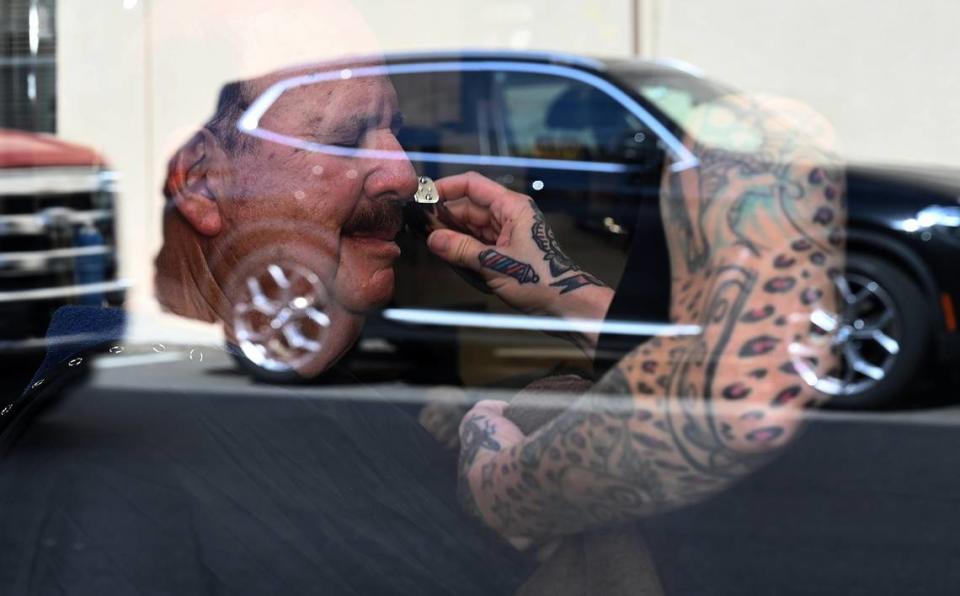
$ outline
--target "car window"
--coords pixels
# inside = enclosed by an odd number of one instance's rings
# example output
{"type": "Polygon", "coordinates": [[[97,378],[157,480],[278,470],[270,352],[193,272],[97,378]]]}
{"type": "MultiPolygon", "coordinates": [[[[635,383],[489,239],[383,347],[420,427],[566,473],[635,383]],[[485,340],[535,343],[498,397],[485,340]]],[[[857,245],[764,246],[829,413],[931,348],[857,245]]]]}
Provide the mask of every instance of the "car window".
{"type": "MultiPolygon", "coordinates": [[[[636,71],[629,71],[618,74],[626,81],[643,97],[659,109],[681,130],[695,140],[716,147],[736,148],[733,142],[734,138],[754,137],[756,133],[743,126],[738,127],[739,134],[734,134],[728,129],[723,129],[718,135],[715,128],[698,125],[697,121],[705,111],[716,107],[722,103],[724,97],[737,93],[733,89],[703,77],[679,72],[649,74],[636,71]]],[[[739,126],[740,122],[734,122],[733,126],[739,126]]]]}
{"type": "Polygon", "coordinates": [[[693,97],[689,90],[661,84],[641,85],[641,93],[654,103],[670,117],[676,121],[683,122],[696,105],[693,97]]]}
{"type": "Polygon", "coordinates": [[[536,73],[504,72],[496,75],[499,104],[502,114],[506,147],[510,155],[519,157],[624,163],[636,162],[641,150],[654,144],[655,140],[647,127],[608,94],[588,84],[571,78],[536,73]]]}
{"type": "Polygon", "coordinates": [[[431,153],[476,154],[489,154],[489,143],[481,134],[486,132],[486,110],[482,100],[487,78],[486,73],[444,71],[440,72],[397,73],[391,74],[391,80],[397,91],[403,122],[398,138],[405,150],[431,153]]]}

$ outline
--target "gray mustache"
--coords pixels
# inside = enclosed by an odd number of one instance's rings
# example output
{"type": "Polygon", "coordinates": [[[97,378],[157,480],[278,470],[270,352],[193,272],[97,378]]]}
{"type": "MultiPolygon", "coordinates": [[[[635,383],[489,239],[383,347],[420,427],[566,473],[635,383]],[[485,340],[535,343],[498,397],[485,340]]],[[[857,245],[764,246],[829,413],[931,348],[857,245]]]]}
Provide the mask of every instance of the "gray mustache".
{"type": "Polygon", "coordinates": [[[402,225],[403,221],[402,205],[398,202],[392,201],[379,201],[367,206],[358,208],[343,227],[343,232],[347,234],[364,233],[374,233],[386,231],[394,233],[398,231],[402,225]]]}

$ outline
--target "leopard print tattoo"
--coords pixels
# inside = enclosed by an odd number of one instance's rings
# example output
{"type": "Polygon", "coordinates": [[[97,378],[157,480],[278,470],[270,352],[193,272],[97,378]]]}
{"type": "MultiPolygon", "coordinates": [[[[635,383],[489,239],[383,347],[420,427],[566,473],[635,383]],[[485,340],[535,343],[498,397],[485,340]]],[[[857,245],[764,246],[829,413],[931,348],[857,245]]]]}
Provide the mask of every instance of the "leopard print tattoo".
{"type": "MultiPolygon", "coordinates": [[[[499,452],[483,507],[498,507],[488,516],[503,534],[541,539],[676,508],[710,497],[770,460],[797,432],[802,411],[823,398],[796,374],[801,363],[822,374],[836,363],[828,337],[811,330],[810,316],[816,309],[833,310],[837,304],[831,276],[843,269],[844,173],[837,157],[794,118],[780,118],[770,101],[731,97],[720,101],[703,115],[702,128],[727,126],[731,122],[751,130],[749,150],[711,147],[687,141],[701,166],[666,174],[660,199],[672,270],[671,321],[700,327],[700,335],[656,337],[632,352],[571,408],[527,438],[517,454],[499,452]]],[[[541,233],[541,249],[554,247],[550,236],[541,233]]]]}

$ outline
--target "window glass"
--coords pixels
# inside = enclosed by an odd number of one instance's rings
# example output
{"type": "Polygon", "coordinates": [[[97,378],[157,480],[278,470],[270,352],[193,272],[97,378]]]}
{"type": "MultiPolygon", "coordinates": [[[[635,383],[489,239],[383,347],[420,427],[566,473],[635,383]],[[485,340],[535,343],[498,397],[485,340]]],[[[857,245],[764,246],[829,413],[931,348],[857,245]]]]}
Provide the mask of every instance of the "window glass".
{"type": "Polygon", "coordinates": [[[649,85],[641,86],[641,93],[648,99],[652,101],[671,118],[679,122],[683,122],[688,114],[695,106],[694,100],[689,90],[672,87],[660,84],[649,85]]]}
{"type": "Polygon", "coordinates": [[[56,65],[55,4],[53,0],[6,0],[0,3],[0,128],[10,128],[42,132],[56,132],[56,65]]]}
{"type": "Polygon", "coordinates": [[[391,81],[396,89],[403,119],[399,137],[402,146],[408,151],[461,154],[486,154],[488,150],[487,143],[480,136],[485,115],[481,101],[485,78],[483,74],[468,72],[427,72],[415,73],[391,74],[391,81]]]}
{"type": "Polygon", "coordinates": [[[653,145],[655,141],[644,125],[620,104],[604,92],[580,81],[564,77],[526,73],[499,73],[497,78],[508,148],[513,156],[535,158],[614,162],[630,162],[636,159],[639,148],[653,145]]]}
{"type": "Polygon", "coordinates": [[[960,121],[949,108],[960,95],[956,64],[960,2],[912,3],[874,0],[764,2],[472,0],[0,0],[0,594],[331,594],[869,594],[960,594],[960,267],[960,121]]]}

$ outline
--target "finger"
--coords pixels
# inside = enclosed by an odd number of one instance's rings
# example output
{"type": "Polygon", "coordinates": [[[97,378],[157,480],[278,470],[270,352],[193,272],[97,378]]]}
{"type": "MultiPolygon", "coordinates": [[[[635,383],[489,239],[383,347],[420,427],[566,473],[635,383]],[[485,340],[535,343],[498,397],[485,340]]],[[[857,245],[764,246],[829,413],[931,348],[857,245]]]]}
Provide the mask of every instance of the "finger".
{"type": "Polygon", "coordinates": [[[437,180],[438,193],[441,199],[437,211],[442,214],[449,206],[459,216],[461,230],[470,229],[473,234],[482,238],[488,242],[493,242],[511,222],[519,221],[530,217],[536,208],[530,197],[513,191],[475,172],[466,173],[437,180]],[[471,223],[479,223],[479,216],[490,219],[489,227],[481,229],[472,226],[469,219],[474,213],[478,219],[471,223]],[[452,205],[462,203],[473,206],[465,216],[462,212],[469,208],[462,207],[453,209],[452,205]]]}
{"type": "Polygon", "coordinates": [[[463,233],[467,233],[489,244],[495,244],[502,228],[499,222],[493,218],[488,208],[476,205],[465,199],[461,199],[450,203],[439,203],[436,219],[439,225],[434,225],[431,229],[452,229],[463,233]]]}
{"type": "Polygon", "coordinates": [[[491,272],[483,270],[480,265],[479,256],[481,252],[489,247],[471,236],[450,230],[436,230],[430,234],[427,240],[428,246],[433,253],[451,265],[462,267],[479,272],[487,277],[491,272]]]}
{"type": "Polygon", "coordinates": [[[490,206],[498,200],[517,194],[505,187],[473,171],[440,179],[435,183],[442,200],[453,200],[466,197],[479,205],[490,206]]]}
{"type": "Polygon", "coordinates": [[[497,239],[496,249],[479,241],[472,236],[449,230],[435,230],[428,238],[428,245],[431,251],[450,264],[478,273],[492,291],[497,292],[506,284],[536,284],[540,282],[540,274],[530,263],[516,259],[509,255],[505,249],[510,239],[502,236],[497,239]]]}
{"type": "Polygon", "coordinates": [[[466,199],[459,199],[459,200],[447,202],[440,204],[439,214],[441,218],[445,216],[453,218],[457,224],[479,227],[483,227],[490,226],[494,221],[491,215],[489,208],[478,205],[466,199]]]}
{"type": "Polygon", "coordinates": [[[464,198],[446,203],[438,203],[435,208],[424,211],[426,222],[424,228],[428,234],[433,231],[443,229],[449,229],[470,235],[490,244],[495,244],[502,228],[492,216],[487,208],[478,206],[464,198]]]}

